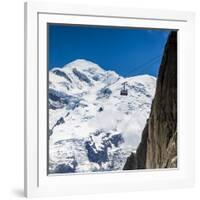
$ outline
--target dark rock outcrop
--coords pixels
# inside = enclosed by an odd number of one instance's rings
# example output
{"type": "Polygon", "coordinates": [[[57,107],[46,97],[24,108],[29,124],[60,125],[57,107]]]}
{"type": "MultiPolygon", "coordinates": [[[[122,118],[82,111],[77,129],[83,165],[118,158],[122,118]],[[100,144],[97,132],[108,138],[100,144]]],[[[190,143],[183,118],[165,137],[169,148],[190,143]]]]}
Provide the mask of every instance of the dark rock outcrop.
{"type": "Polygon", "coordinates": [[[85,150],[86,148],[88,158],[90,162],[94,162],[99,164],[100,166],[103,162],[104,163],[109,161],[109,148],[112,148],[112,146],[117,147],[124,142],[124,138],[123,138],[121,133],[115,134],[112,135],[112,134],[108,132],[104,132],[103,129],[102,130],[98,130],[89,137],[88,140],[85,141],[85,150]],[[95,143],[94,137],[98,137],[98,140],[102,139],[102,141],[99,147],[98,144],[95,143]]]}
{"type": "Polygon", "coordinates": [[[72,69],[74,70],[72,70],[74,74],[78,77],[80,81],[83,81],[89,84],[91,84],[91,82],[89,78],[83,73],[79,71],[75,68],[72,69]]]}
{"type": "Polygon", "coordinates": [[[72,83],[72,81],[66,73],[60,70],[56,69],[52,71],[54,72],[53,73],[59,76],[63,77],[71,83],[72,83]]]}
{"type": "Polygon", "coordinates": [[[172,31],[169,36],[166,44],[164,53],[161,64],[157,81],[157,86],[155,96],[152,104],[150,116],[144,129],[142,135],[141,143],[139,145],[135,154],[131,154],[126,163],[123,170],[140,169],[169,168],[177,168],[177,32],[172,31]]]}
{"type": "Polygon", "coordinates": [[[134,153],[130,153],[132,154],[128,157],[123,169],[124,170],[132,170],[137,169],[137,161],[136,154],[134,153]]]}

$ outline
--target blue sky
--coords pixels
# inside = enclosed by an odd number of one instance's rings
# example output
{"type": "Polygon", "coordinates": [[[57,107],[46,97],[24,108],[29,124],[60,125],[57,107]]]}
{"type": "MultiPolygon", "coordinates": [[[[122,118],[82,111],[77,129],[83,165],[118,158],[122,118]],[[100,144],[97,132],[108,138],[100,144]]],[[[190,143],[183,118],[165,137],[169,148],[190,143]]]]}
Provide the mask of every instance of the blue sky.
{"type": "Polygon", "coordinates": [[[89,60],[99,65],[106,70],[113,70],[124,77],[128,77],[143,74],[149,74],[155,76],[157,76],[164,48],[169,32],[168,30],[151,30],[127,28],[104,27],[94,26],[74,26],[50,24],[48,27],[48,35],[49,33],[48,42],[48,56],[49,70],[55,67],[61,67],[70,62],[77,59],[84,59],[89,60]]]}

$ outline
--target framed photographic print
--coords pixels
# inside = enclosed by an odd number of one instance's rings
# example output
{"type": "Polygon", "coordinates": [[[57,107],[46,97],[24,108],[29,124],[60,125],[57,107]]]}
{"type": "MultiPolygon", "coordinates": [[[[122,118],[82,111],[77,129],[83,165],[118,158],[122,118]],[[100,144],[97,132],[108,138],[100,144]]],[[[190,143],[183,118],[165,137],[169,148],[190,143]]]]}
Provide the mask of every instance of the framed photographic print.
{"type": "Polygon", "coordinates": [[[194,181],[194,65],[194,14],[189,12],[157,11],[115,7],[97,7],[44,3],[25,3],[25,195],[30,197],[93,193],[123,191],[121,192],[146,189],[192,186],[194,181]]]}

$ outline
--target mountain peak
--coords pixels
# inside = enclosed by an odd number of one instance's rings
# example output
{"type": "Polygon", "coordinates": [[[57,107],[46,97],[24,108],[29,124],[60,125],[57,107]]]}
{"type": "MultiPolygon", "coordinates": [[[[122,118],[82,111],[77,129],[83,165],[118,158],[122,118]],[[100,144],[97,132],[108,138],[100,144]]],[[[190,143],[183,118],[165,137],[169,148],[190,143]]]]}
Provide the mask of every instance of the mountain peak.
{"type": "Polygon", "coordinates": [[[91,69],[95,70],[94,69],[102,71],[104,71],[100,66],[93,62],[85,59],[77,59],[73,61],[65,65],[64,65],[63,69],[65,70],[70,69],[77,68],[77,70],[87,70],[91,69]]]}
{"type": "Polygon", "coordinates": [[[74,60],[67,64],[97,64],[89,60],[80,58],[81,59],[78,59],[74,60]]]}

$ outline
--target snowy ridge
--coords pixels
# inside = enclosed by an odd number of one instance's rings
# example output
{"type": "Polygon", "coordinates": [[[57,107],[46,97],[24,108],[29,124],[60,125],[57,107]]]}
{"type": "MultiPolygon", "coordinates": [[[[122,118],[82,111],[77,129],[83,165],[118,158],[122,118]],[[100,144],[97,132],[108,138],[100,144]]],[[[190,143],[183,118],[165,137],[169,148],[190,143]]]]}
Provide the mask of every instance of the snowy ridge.
{"type": "Polygon", "coordinates": [[[155,90],[156,78],[152,76],[146,75],[125,78],[112,71],[106,71],[96,64],[82,59],[78,59],[66,65],[62,68],[55,68],[49,71],[49,133],[50,137],[49,142],[49,158],[50,156],[49,169],[50,173],[61,173],[84,172],[98,171],[121,170],[124,164],[126,159],[130,152],[135,150],[140,141],[142,131],[149,115],[151,105],[155,90]],[[120,91],[124,82],[127,82],[128,96],[120,96],[120,91]]]}

